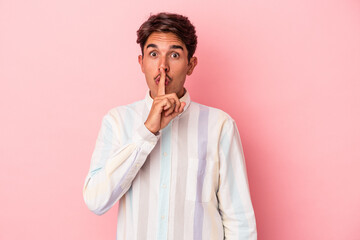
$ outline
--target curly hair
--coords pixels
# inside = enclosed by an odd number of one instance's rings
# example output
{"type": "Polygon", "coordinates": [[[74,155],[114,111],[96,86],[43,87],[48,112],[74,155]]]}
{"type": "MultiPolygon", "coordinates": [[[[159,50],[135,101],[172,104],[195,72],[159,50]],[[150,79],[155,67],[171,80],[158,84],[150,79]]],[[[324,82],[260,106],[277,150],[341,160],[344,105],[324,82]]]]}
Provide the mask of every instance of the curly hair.
{"type": "Polygon", "coordinates": [[[197,44],[197,38],[195,28],[188,18],[182,15],[171,13],[162,12],[155,15],[150,15],[147,21],[144,22],[137,31],[137,41],[140,45],[143,56],[144,54],[144,46],[149,36],[154,32],[174,33],[185,45],[188,51],[188,61],[192,57],[195,52],[197,44]]]}

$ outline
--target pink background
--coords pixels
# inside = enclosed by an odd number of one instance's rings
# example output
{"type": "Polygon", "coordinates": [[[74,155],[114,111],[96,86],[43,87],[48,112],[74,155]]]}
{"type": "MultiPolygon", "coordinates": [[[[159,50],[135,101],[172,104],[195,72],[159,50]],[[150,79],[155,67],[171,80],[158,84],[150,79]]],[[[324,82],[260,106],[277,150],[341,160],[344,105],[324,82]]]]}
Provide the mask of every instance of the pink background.
{"type": "Polygon", "coordinates": [[[0,137],[1,172],[0,177],[0,239],[115,239],[117,206],[101,217],[90,212],[83,202],[82,189],[102,117],[110,108],[142,99],[146,91],[146,84],[137,62],[140,49],[136,42],[136,30],[151,12],[168,11],[186,14],[197,28],[199,42],[196,54],[200,62],[186,85],[194,101],[223,109],[236,120],[242,139],[247,165],[250,188],[258,226],[259,240],[302,240],[306,239],[349,240],[360,240],[360,96],[360,2],[355,0],[233,1],[202,1],[162,1],[123,3],[119,1],[45,0],[0,0],[0,137]]]}

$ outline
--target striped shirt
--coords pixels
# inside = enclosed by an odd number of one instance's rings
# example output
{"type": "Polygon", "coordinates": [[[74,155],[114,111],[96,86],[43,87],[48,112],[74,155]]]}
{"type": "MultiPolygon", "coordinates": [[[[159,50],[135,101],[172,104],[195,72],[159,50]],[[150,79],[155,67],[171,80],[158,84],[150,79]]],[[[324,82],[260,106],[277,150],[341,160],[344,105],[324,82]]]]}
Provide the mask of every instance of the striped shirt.
{"type": "Polygon", "coordinates": [[[91,161],[90,169],[85,181],[83,192],[85,202],[90,210],[99,215],[109,210],[114,204],[118,203],[117,239],[131,240],[158,239],[208,240],[231,239],[252,240],[257,239],[256,223],[249,190],[243,152],[239,135],[235,122],[229,115],[218,109],[205,106],[191,101],[188,91],[179,101],[186,102],[185,109],[155,136],[144,125],[152,105],[153,100],[147,92],[145,99],[132,104],[113,108],[104,116],[91,161]]]}

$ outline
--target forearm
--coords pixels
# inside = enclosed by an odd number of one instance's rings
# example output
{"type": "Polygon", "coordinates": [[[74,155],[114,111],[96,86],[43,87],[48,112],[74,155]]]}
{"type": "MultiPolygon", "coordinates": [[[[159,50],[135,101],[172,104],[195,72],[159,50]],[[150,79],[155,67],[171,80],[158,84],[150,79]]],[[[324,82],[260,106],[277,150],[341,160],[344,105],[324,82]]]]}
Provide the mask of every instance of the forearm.
{"type": "Polygon", "coordinates": [[[245,160],[243,152],[240,137],[235,122],[232,120],[227,122],[224,126],[220,143],[220,184],[218,194],[219,204],[219,208],[222,218],[224,229],[224,233],[225,239],[256,240],[257,238],[256,224],[254,212],[251,200],[246,170],[245,160]]]}
{"type": "Polygon", "coordinates": [[[256,221],[246,177],[245,169],[233,164],[228,167],[226,171],[227,176],[222,178],[222,183],[221,188],[218,193],[219,205],[219,209],[221,213],[224,230],[225,239],[252,240],[256,240],[257,238],[256,221]]]}
{"type": "Polygon", "coordinates": [[[99,164],[92,164],[84,185],[83,194],[85,202],[90,210],[99,215],[103,214],[107,211],[127,192],[131,185],[139,170],[156,144],[158,137],[149,132],[143,125],[138,130],[136,140],[132,143],[126,145],[114,151],[107,159],[103,159],[103,149],[100,147],[96,147],[91,161],[99,164]]]}

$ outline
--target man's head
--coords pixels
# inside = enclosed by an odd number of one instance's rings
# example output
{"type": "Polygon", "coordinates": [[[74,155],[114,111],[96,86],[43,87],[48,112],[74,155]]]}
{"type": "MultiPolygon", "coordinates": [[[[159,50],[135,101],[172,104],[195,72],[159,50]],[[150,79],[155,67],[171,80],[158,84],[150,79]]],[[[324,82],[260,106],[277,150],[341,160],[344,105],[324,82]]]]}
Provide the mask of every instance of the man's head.
{"type": "Polygon", "coordinates": [[[166,94],[171,93],[176,93],[180,97],[184,94],[184,90],[183,86],[187,75],[191,74],[197,63],[197,59],[193,55],[195,51],[197,43],[197,38],[194,26],[191,23],[188,18],[178,14],[160,13],[159,14],[150,16],[148,20],[142,24],[137,33],[137,41],[140,45],[142,53],[138,58],[140,64],[153,98],[157,95],[158,82],[160,74],[160,68],[164,68],[166,75],[166,94]]]}

